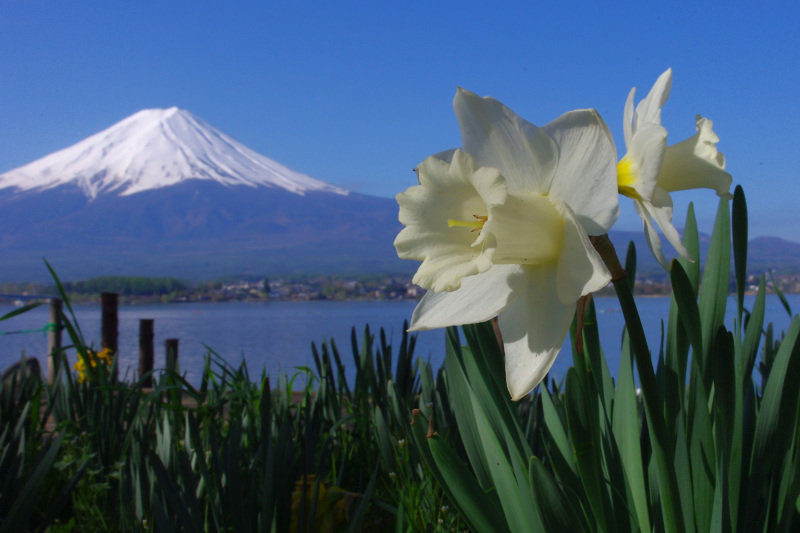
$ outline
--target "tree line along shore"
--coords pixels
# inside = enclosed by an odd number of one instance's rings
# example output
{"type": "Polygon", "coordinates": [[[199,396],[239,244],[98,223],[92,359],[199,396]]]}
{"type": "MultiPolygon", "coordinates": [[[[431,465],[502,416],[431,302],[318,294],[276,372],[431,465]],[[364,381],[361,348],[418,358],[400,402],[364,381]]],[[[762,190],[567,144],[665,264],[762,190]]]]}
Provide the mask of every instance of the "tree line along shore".
{"type": "MultiPolygon", "coordinates": [[[[418,300],[425,291],[414,285],[409,275],[365,274],[348,276],[311,275],[275,276],[232,276],[209,281],[189,281],[166,277],[112,276],[95,277],[86,280],[63,282],[64,288],[73,303],[95,303],[100,301],[100,293],[113,292],[118,294],[122,303],[162,303],[239,301],[378,300],[418,300]]],[[[0,304],[12,304],[30,298],[56,296],[59,292],[54,284],[19,282],[0,283],[0,304]]],[[[637,276],[636,293],[642,296],[667,296],[671,289],[667,274],[650,273],[637,276]]],[[[774,292],[775,285],[784,293],[791,294],[800,293],[800,272],[794,273],[777,273],[767,277],[768,289],[774,292]]],[[[756,290],[761,273],[748,276],[748,289],[756,290]]],[[[613,296],[613,288],[609,286],[599,292],[599,296],[613,296]]]]}

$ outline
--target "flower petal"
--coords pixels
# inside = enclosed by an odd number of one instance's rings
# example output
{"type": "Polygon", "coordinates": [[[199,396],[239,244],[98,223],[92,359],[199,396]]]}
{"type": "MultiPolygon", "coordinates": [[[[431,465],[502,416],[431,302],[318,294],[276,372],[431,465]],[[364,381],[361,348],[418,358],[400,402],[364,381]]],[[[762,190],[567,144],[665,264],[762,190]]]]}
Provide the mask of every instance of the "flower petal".
{"type": "Polygon", "coordinates": [[[536,194],[527,194],[523,195],[509,195],[505,203],[491,209],[489,219],[483,228],[482,235],[490,236],[497,245],[491,260],[496,264],[536,264],[553,260],[558,254],[562,244],[563,218],[561,214],[553,205],[548,197],[536,194]]]}
{"type": "Polygon", "coordinates": [[[624,107],[623,124],[623,130],[626,149],[630,146],[634,131],[633,126],[634,104],[634,100],[636,88],[634,87],[630,91],[624,107]]]}
{"type": "Polygon", "coordinates": [[[473,159],[461,151],[454,151],[451,163],[432,157],[422,162],[417,168],[420,185],[409,188],[406,192],[396,195],[400,207],[399,220],[406,226],[396,238],[394,244],[400,258],[422,260],[421,264],[413,279],[414,283],[424,288],[439,291],[455,290],[460,286],[462,278],[488,270],[492,264],[491,258],[494,251],[494,243],[483,238],[469,228],[451,227],[450,220],[472,221],[474,216],[488,216],[489,209],[506,201],[506,189],[504,179],[496,169],[476,169],[473,159]]]}
{"type": "Polygon", "coordinates": [[[652,202],[634,200],[634,205],[638,214],[644,223],[648,244],[654,256],[665,269],[669,271],[669,263],[663,253],[660,238],[652,224],[653,219],[664,235],[680,256],[690,260],[694,260],[681,241],[681,237],[672,223],[673,209],[672,200],[668,193],[657,187],[653,196],[652,202]]]}
{"type": "Polygon", "coordinates": [[[459,149],[455,148],[454,149],[450,149],[439,152],[430,156],[444,161],[451,164],[455,152],[459,149]]]}
{"type": "Polygon", "coordinates": [[[521,265],[495,265],[484,273],[464,278],[459,289],[451,292],[427,292],[414,310],[409,331],[425,330],[457,325],[480,323],[495,317],[514,299],[518,297],[525,285],[526,278],[521,265]]]}
{"type": "Polygon", "coordinates": [[[631,189],[643,200],[650,201],[654,192],[666,150],[667,138],[667,131],[662,125],[648,123],[639,128],[633,136],[632,141],[627,154],[623,160],[627,159],[632,166],[632,171],[623,176],[620,172],[618,184],[620,193],[631,196],[631,189]]]}
{"type": "Polygon", "coordinates": [[[668,192],[698,188],[708,188],[716,191],[719,196],[729,195],[729,190],[732,183],[732,176],[725,171],[725,159],[723,154],[717,150],[716,145],[720,138],[712,131],[713,122],[698,115],[696,119],[697,134],[677,144],[667,147],[661,171],[658,177],[658,186],[668,192]]]}
{"type": "Polygon", "coordinates": [[[649,247],[654,257],[665,270],[669,271],[669,264],[664,255],[659,234],[656,230],[648,210],[645,206],[645,201],[633,199],[635,211],[642,220],[645,232],[645,236],[649,247]]]}
{"type": "Polygon", "coordinates": [[[661,74],[645,99],[644,99],[637,105],[634,117],[635,130],[647,123],[661,124],[661,109],[668,99],[671,87],[672,77],[671,67],[661,74]]]}
{"type": "Polygon", "coordinates": [[[690,260],[694,260],[684,246],[681,240],[681,236],[677,231],[672,222],[673,212],[673,204],[670,195],[662,189],[657,187],[654,193],[653,198],[651,203],[645,205],[654,220],[670,243],[681,256],[690,260]]]}
{"type": "Polygon", "coordinates": [[[556,288],[557,268],[553,263],[547,265],[525,266],[527,286],[525,292],[507,306],[499,316],[499,325],[505,348],[505,363],[507,386],[513,400],[519,400],[535,388],[550,369],[563,344],[575,311],[575,301],[568,305],[561,302],[556,288]]]}
{"type": "Polygon", "coordinates": [[[606,286],[611,279],[611,275],[601,258],[590,242],[585,231],[579,223],[569,207],[565,207],[565,215],[562,246],[558,254],[558,258],[556,282],[557,292],[560,302],[565,305],[573,305],[580,297],[599,290],[606,286]]]}
{"type": "Polygon", "coordinates": [[[462,146],[465,151],[474,157],[478,165],[499,169],[507,181],[509,193],[523,193],[532,192],[546,195],[558,160],[558,148],[553,140],[545,131],[526,121],[496,99],[488,97],[482,98],[471,92],[459,88],[454,100],[454,108],[462,134],[462,146]]]}
{"type": "Polygon", "coordinates": [[[616,175],[616,150],[610,130],[598,113],[592,109],[567,112],[541,128],[550,135],[559,147],[559,162],[548,191],[552,200],[569,205],[589,235],[600,235],[606,233],[617,220],[619,213],[619,205],[616,175]]]}

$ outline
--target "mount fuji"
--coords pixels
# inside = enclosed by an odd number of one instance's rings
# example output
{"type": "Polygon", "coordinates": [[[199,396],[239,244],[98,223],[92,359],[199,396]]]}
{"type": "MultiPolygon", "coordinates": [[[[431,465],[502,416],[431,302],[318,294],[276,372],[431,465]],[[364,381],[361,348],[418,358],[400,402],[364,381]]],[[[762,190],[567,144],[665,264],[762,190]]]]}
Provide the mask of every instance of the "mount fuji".
{"type": "Polygon", "coordinates": [[[41,257],[47,258],[62,278],[77,279],[101,275],[140,275],[203,278],[234,274],[410,272],[414,265],[397,259],[392,243],[400,228],[395,201],[351,192],[293,170],[250,149],[188,111],[174,108],[142,110],[118,123],[67,148],[0,175],[0,281],[24,280],[36,281],[47,276],[41,257]]]}
{"type": "MultiPolygon", "coordinates": [[[[50,278],[41,258],[47,258],[62,279],[72,280],[104,275],[167,276],[188,279],[207,279],[228,275],[383,273],[412,273],[418,263],[398,260],[392,243],[400,228],[395,201],[351,192],[293,170],[250,149],[186,110],[174,108],[142,110],[105,130],[58,152],[0,175],[0,281],[46,281],[50,278]]],[[[764,237],[751,241],[750,267],[800,268],[800,244],[764,237]]],[[[643,232],[611,231],[611,237],[621,255],[631,239],[639,251],[640,270],[664,274],[649,255],[643,232]]],[[[667,255],[676,255],[665,241],[667,255]]],[[[705,257],[706,237],[701,255],[705,257]]]]}
{"type": "Polygon", "coordinates": [[[250,149],[189,112],[174,107],[167,109],[152,109],[140,111],[109,128],[72,146],[0,175],[0,189],[10,187],[20,191],[43,191],[64,185],[77,187],[91,200],[102,194],[130,195],[141,192],[176,185],[191,179],[209,180],[227,186],[239,186],[279,188],[302,195],[309,191],[330,192],[347,196],[347,191],[292,170],[250,149]]]}

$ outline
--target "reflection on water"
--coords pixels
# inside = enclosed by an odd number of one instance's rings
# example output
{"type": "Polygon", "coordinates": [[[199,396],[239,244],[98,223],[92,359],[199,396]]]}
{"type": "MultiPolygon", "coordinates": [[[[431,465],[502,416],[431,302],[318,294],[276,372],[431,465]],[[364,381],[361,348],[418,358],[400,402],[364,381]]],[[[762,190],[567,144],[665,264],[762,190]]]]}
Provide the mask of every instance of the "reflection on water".
{"type": "MultiPolygon", "coordinates": [[[[190,382],[198,383],[205,355],[211,349],[236,366],[244,359],[254,380],[260,377],[263,368],[270,375],[293,372],[299,366],[314,366],[310,343],[333,339],[352,380],[353,364],[350,336],[354,325],[360,343],[365,325],[369,324],[374,335],[384,327],[390,342],[397,346],[400,340],[403,322],[410,319],[415,302],[322,302],[222,303],[121,306],[119,312],[120,369],[134,373],[138,367],[138,328],[140,319],[155,319],[156,367],[164,365],[164,341],[169,338],[179,338],[180,366],[190,382]]],[[[602,344],[612,375],[616,375],[619,363],[619,348],[624,321],[616,298],[595,298],[602,344]]],[[[22,353],[38,356],[44,365],[45,333],[0,334],[0,369],[17,361],[22,353]]],[[[637,303],[651,350],[656,354],[661,337],[661,321],[668,318],[669,298],[637,298],[637,303]]],[[[444,330],[419,332],[416,353],[438,369],[444,358],[444,330]]],[[[48,322],[48,308],[44,306],[0,324],[0,333],[41,328],[48,322]]],[[[100,343],[100,306],[77,306],[75,311],[86,340],[96,346],[100,343]]],[[[789,319],[776,296],[767,298],[767,321],[774,321],[778,333],[788,327],[789,319]]],[[[551,372],[562,378],[572,362],[568,339],[551,372]]],[[[731,329],[735,312],[735,299],[729,298],[726,325],[731,329]]],[[[788,295],[793,311],[800,309],[800,295],[788,295]]],[[[0,306],[0,316],[12,310],[11,306],[0,306]]],[[[752,305],[754,297],[746,298],[746,306],[752,305]]],[[[70,344],[65,332],[64,344],[70,344]]]]}

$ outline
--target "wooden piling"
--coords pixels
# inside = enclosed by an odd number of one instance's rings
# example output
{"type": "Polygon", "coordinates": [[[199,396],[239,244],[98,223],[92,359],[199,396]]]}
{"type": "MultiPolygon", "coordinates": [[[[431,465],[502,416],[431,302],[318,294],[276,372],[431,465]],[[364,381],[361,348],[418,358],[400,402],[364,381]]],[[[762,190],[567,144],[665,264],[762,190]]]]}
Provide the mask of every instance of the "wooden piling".
{"type": "Polygon", "coordinates": [[[62,330],[62,300],[57,298],[51,298],[50,302],[49,321],[47,335],[47,379],[49,383],[53,383],[58,370],[59,358],[58,352],[62,345],[61,328],[62,330]]]}
{"type": "MultiPolygon", "coordinates": [[[[154,363],[154,319],[140,319],[139,338],[139,374],[140,378],[151,371],[152,371],[154,363]]],[[[143,387],[148,388],[152,388],[152,375],[148,375],[143,383],[143,387]]]]}

